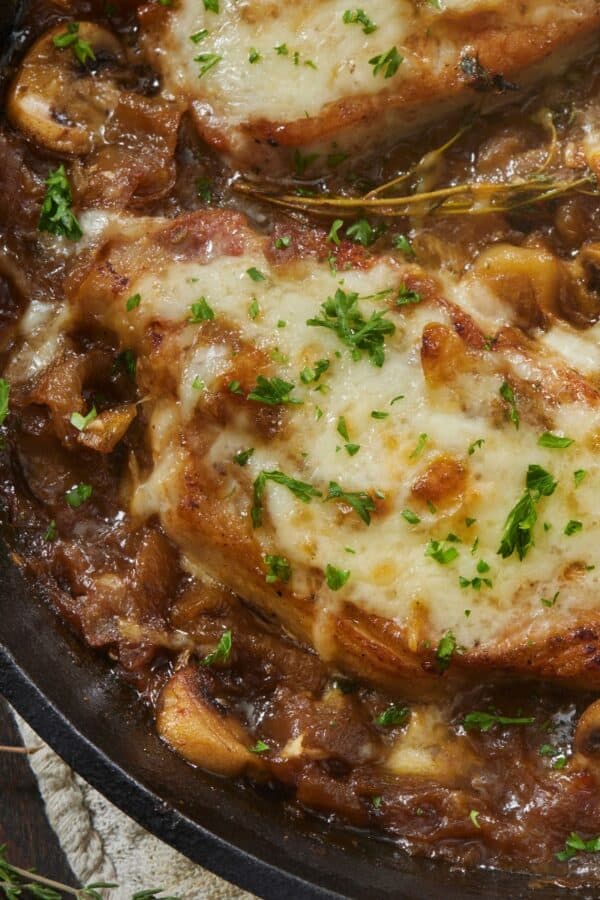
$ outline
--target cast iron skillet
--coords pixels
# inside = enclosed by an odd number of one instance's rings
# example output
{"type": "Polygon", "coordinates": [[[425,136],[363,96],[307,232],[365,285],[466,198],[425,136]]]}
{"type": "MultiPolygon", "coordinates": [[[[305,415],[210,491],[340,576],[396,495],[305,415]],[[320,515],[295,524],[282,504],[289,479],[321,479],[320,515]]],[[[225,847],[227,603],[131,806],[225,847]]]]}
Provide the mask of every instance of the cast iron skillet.
{"type": "MultiPolygon", "coordinates": [[[[446,864],[408,858],[391,843],[377,841],[360,832],[348,832],[299,812],[278,794],[222,780],[194,768],[169,751],[154,732],[151,721],[132,690],[115,676],[108,661],[76,640],[45,603],[42,591],[23,577],[0,540],[0,691],[72,768],[140,824],[195,861],[232,882],[268,900],[290,897],[294,900],[422,900],[465,900],[469,898],[563,900],[565,892],[553,886],[534,887],[527,876],[487,870],[455,871],[446,864]]],[[[18,8],[20,0],[0,0],[0,57],[18,8]]],[[[592,893],[577,894],[583,900],[592,900],[592,893]]]]}

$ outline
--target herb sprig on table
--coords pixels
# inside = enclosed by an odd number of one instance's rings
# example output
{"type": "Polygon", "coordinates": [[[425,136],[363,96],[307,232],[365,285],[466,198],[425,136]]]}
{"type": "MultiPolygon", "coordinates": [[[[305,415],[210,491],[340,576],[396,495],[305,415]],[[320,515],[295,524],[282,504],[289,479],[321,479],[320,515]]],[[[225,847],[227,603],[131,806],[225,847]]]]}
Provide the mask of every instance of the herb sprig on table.
{"type": "MultiPolygon", "coordinates": [[[[116,883],[95,882],[80,888],[76,888],[45,877],[31,870],[26,870],[12,864],[8,860],[6,854],[6,845],[0,845],[0,891],[7,900],[17,900],[24,895],[28,895],[39,900],[61,900],[65,897],[74,897],[78,900],[106,900],[105,891],[118,887],[116,883]]],[[[180,900],[180,898],[163,894],[162,888],[152,888],[139,891],[132,894],[131,900],[180,900]]]]}

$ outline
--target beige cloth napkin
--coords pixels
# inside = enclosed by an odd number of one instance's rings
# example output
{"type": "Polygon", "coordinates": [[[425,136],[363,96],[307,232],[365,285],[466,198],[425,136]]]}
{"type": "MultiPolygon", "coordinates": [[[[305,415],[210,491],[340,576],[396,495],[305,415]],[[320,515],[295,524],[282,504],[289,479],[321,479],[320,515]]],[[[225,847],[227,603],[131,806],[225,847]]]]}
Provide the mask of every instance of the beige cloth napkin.
{"type": "MultiPolygon", "coordinates": [[[[110,892],[110,900],[129,900],[134,892],[149,888],[162,888],[169,894],[185,900],[253,900],[253,896],[198,866],[147,832],[103,797],[78,776],[47,746],[43,745],[41,750],[27,757],[37,780],[49,822],[57,836],[73,872],[82,884],[100,881],[119,883],[120,887],[110,892]]],[[[17,714],[13,713],[24,742],[28,746],[42,743],[35,733],[17,714]]]]}

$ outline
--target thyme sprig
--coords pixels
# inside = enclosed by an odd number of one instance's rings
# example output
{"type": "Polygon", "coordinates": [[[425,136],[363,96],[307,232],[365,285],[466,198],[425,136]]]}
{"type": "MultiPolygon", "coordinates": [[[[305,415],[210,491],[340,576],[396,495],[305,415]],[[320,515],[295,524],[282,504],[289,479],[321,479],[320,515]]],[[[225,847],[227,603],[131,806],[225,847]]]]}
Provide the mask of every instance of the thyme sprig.
{"type": "Polygon", "coordinates": [[[259,184],[241,179],[235,183],[235,189],[256,199],[277,206],[330,217],[338,216],[342,210],[350,214],[370,213],[392,218],[409,215],[422,218],[433,215],[477,215],[508,212],[532,205],[543,203],[572,192],[598,196],[600,191],[594,174],[587,169],[573,179],[550,175],[548,170],[556,156],[557,132],[549,110],[541,109],[534,118],[550,137],[543,164],[526,176],[507,181],[477,181],[449,185],[435,189],[423,189],[443,155],[469,131],[473,123],[468,123],[442,145],[428,152],[413,166],[406,171],[358,196],[345,196],[326,193],[314,194],[299,190],[295,193],[290,193],[290,186],[266,182],[259,184]]]}
{"type": "MultiPolygon", "coordinates": [[[[95,882],[80,888],[76,888],[38,874],[34,871],[23,869],[10,863],[6,856],[6,845],[0,845],[0,893],[8,900],[19,900],[25,893],[38,900],[61,900],[65,897],[73,897],[77,900],[105,900],[106,895],[101,892],[118,887],[117,883],[95,882]]],[[[179,900],[179,898],[163,894],[163,888],[142,890],[132,894],[131,900],[179,900]]]]}
{"type": "Polygon", "coordinates": [[[480,215],[492,213],[505,213],[529,206],[546,202],[569,193],[582,192],[584,187],[590,188],[584,193],[596,196],[600,194],[595,177],[589,172],[575,179],[543,179],[536,177],[505,182],[472,182],[444,187],[436,190],[410,193],[402,196],[388,196],[373,191],[368,194],[357,197],[338,196],[329,194],[311,197],[288,194],[276,194],[270,186],[258,186],[242,181],[235,183],[236,190],[271,205],[332,217],[344,210],[354,214],[369,213],[391,218],[410,216],[421,218],[434,215],[480,215]]]}

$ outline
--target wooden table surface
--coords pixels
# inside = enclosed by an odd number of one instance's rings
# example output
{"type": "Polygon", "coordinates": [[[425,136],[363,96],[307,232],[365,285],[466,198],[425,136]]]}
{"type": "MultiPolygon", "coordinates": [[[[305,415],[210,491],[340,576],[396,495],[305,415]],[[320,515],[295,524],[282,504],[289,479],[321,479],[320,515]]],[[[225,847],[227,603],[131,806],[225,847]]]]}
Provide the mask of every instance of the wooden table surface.
{"type": "MultiPolygon", "coordinates": [[[[34,867],[39,873],[63,883],[76,886],[77,882],[66,860],[54,833],[48,823],[35,779],[24,754],[4,753],[0,754],[0,844],[7,844],[7,859],[16,865],[28,868],[34,867]]],[[[21,745],[22,741],[6,702],[0,696],[0,745],[21,745]]]]}

